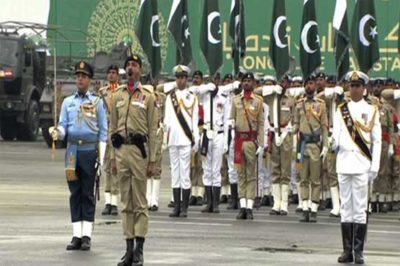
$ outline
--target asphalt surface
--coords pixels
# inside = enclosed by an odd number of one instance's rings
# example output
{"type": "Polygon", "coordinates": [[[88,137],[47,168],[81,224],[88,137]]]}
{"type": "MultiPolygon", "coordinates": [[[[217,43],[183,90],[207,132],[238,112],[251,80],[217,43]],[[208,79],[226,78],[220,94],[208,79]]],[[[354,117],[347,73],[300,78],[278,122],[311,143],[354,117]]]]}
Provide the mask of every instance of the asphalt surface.
{"type": "MultiPolygon", "coordinates": [[[[291,204],[288,217],[272,217],[268,215],[270,209],[265,207],[254,211],[255,221],[235,221],[236,211],[227,211],[225,205],[221,205],[222,214],[200,214],[200,207],[190,207],[188,219],[173,219],[168,217],[170,210],[167,206],[170,198],[170,181],[167,155],[165,156],[162,180],[160,211],[150,214],[149,233],[145,243],[145,265],[339,265],[336,258],[341,252],[340,220],[328,217],[328,211],[320,212],[317,224],[300,224],[291,204]]],[[[124,253],[125,248],[120,217],[105,217],[100,214],[103,207],[103,198],[98,202],[95,226],[92,238],[92,250],[88,252],[77,251],[73,252],[64,250],[71,238],[72,229],[70,223],[68,200],[69,194],[64,175],[63,166],[64,150],[58,150],[55,162],[51,160],[51,152],[42,141],[32,143],[0,141],[0,266],[47,265],[116,265],[124,253]]],[[[400,213],[389,213],[371,216],[365,255],[367,265],[400,265],[400,213]]]]}

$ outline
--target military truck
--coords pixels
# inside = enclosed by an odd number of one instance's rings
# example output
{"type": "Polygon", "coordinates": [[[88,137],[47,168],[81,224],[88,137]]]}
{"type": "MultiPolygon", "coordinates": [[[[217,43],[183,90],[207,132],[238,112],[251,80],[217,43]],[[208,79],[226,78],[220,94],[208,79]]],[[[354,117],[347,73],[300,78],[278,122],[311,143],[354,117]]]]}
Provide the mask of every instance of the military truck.
{"type": "Polygon", "coordinates": [[[6,22],[0,23],[0,125],[0,134],[3,139],[8,141],[16,139],[24,141],[32,141],[36,140],[39,127],[39,101],[43,90],[46,85],[46,49],[41,45],[36,43],[27,35],[19,32],[23,29],[30,29],[39,34],[41,33],[35,29],[35,24],[29,24],[6,22]]]}

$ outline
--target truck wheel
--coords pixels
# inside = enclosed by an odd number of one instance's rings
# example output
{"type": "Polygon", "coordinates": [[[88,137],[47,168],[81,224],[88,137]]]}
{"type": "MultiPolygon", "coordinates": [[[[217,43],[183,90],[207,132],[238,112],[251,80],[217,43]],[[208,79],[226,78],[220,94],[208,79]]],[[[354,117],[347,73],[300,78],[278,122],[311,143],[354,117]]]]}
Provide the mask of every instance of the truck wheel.
{"type": "Polygon", "coordinates": [[[1,121],[1,137],[6,141],[11,141],[15,139],[17,132],[17,128],[16,117],[3,117],[1,121]]]}
{"type": "MultiPolygon", "coordinates": [[[[51,122],[47,122],[43,124],[41,128],[42,130],[42,134],[45,141],[48,147],[50,148],[52,147],[52,143],[53,141],[51,136],[48,131],[49,127],[53,126],[53,123],[51,122]]],[[[56,148],[59,149],[66,148],[67,143],[68,142],[59,140],[57,141],[56,142],[56,148]]]]}
{"type": "Polygon", "coordinates": [[[18,140],[27,141],[35,141],[37,137],[39,126],[39,106],[37,101],[35,100],[31,100],[25,115],[25,121],[24,123],[19,125],[19,129],[17,134],[17,138],[18,140]]]}

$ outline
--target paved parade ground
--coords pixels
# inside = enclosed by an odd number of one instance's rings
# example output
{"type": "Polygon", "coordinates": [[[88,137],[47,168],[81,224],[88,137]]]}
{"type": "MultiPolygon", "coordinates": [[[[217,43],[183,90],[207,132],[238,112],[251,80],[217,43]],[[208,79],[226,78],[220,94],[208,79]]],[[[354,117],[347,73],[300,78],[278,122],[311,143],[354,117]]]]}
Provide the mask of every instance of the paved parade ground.
{"type": "MultiPolygon", "coordinates": [[[[200,207],[190,207],[188,219],[174,219],[167,217],[170,210],[167,206],[170,198],[170,183],[167,153],[166,152],[163,168],[160,211],[150,213],[149,234],[144,245],[145,265],[331,265],[337,265],[337,258],[342,250],[339,219],[328,218],[328,211],[320,213],[317,224],[300,224],[294,210],[295,205],[290,206],[289,217],[272,217],[268,215],[270,208],[263,208],[254,211],[255,220],[251,221],[235,221],[236,211],[227,211],[225,205],[221,205],[221,214],[200,214],[200,207]]],[[[96,220],[92,240],[92,250],[88,252],[68,252],[64,249],[71,239],[71,232],[67,185],[65,180],[63,166],[64,150],[58,150],[56,160],[51,162],[51,152],[42,141],[31,143],[0,141],[0,266],[47,265],[82,265],[89,266],[116,265],[123,254],[125,248],[120,217],[103,218],[100,214],[103,207],[103,190],[101,189],[101,200],[97,206],[96,220]]],[[[366,265],[400,265],[400,213],[389,213],[371,216],[366,247],[366,265]]]]}

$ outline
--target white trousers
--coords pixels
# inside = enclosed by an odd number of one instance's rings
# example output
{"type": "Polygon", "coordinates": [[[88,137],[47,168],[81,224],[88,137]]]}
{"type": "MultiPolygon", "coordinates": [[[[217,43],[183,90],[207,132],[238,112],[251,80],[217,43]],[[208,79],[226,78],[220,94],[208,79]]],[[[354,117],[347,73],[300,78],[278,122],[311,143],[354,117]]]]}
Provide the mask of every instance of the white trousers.
{"type": "Polygon", "coordinates": [[[338,174],[339,187],[341,206],[340,205],[341,221],[343,223],[353,223],[366,224],[366,213],[368,202],[368,173],[364,173],[362,174],[338,174]]]}
{"type": "Polygon", "coordinates": [[[258,191],[258,196],[262,196],[264,192],[264,189],[270,188],[272,181],[272,176],[270,170],[269,172],[265,164],[265,158],[263,158],[263,154],[259,154],[258,157],[258,187],[259,193],[258,191]]]}
{"type": "Polygon", "coordinates": [[[186,145],[184,146],[170,146],[169,149],[170,160],[171,170],[171,184],[172,188],[190,189],[191,185],[190,176],[191,150],[191,145],[186,145]]]}
{"type": "Polygon", "coordinates": [[[213,137],[213,139],[208,141],[208,150],[206,156],[202,162],[203,172],[203,182],[204,186],[210,186],[221,187],[221,169],[223,153],[224,138],[223,134],[218,134],[213,137]]]}
{"type": "Polygon", "coordinates": [[[236,168],[235,170],[234,161],[234,141],[232,140],[229,147],[229,151],[227,159],[228,167],[229,184],[237,184],[238,182],[238,174],[236,168]]]}

